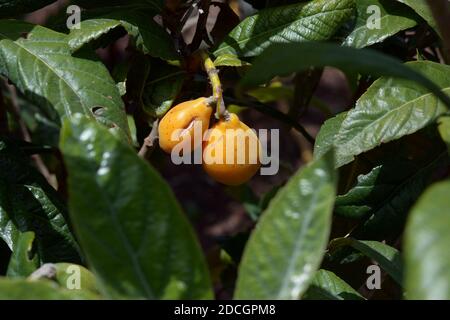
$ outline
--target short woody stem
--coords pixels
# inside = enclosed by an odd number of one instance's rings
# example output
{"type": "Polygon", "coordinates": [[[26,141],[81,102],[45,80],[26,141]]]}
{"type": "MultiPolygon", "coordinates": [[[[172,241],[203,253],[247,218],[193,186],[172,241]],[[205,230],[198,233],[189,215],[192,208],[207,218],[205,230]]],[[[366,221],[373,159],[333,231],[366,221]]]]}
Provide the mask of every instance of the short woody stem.
{"type": "Polygon", "coordinates": [[[203,62],[203,65],[206,72],[210,81],[213,93],[213,96],[217,102],[216,103],[216,118],[219,119],[223,117],[226,117],[227,113],[224,102],[223,98],[222,87],[220,79],[218,75],[218,71],[215,67],[213,62],[206,51],[201,50],[200,55],[203,62]]]}
{"type": "Polygon", "coordinates": [[[142,146],[138,153],[139,156],[144,159],[149,159],[155,147],[156,142],[158,139],[158,133],[159,119],[158,119],[153,122],[153,123],[151,131],[149,135],[145,138],[142,146]]]}

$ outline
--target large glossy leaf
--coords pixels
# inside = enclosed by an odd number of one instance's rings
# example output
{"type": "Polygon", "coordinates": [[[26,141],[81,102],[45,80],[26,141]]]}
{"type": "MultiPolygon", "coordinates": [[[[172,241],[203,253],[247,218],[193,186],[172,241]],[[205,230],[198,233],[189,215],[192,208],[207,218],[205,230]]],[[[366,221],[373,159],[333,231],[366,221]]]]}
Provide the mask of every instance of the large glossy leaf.
{"type": "Polygon", "coordinates": [[[331,240],[330,247],[350,246],[364,254],[364,255],[377,262],[383,270],[387,272],[398,284],[402,285],[403,264],[398,250],[392,247],[377,241],[362,241],[351,238],[339,238],[332,241],[331,240]]]}
{"type": "Polygon", "coordinates": [[[88,291],[78,290],[69,290],[58,287],[56,283],[49,280],[32,281],[17,279],[0,278],[0,300],[85,300],[98,299],[100,297],[88,291]]]}
{"type": "MultiPolygon", "coordinates": [[[[425,88],[406,80],[387,78],[381,78],[374,83],[358,101],[355,108],[349,111],[341,126],[335,142],[337,157],[337,167],[347,163],[355,156],[385,143],[415,132],[434,122],[437,118],[448,110],[445,105],[425,88]]],[[[423,61],[408,63],[408,67],[420,73],[433,80],[445,94],[450,95],[450,79],[448,75],[450,71],[450,66],[423,61]]]]}
{"type": "Polygon", "coordinates": [[[318,159],[326,153],[332,148],[334,143],[335,137],[339,131],[340,127],[346,116],[348,112],[342,112],[334,117],[329,119],[322,125],[318,134],[315,141],[314,150],[314,158],[318,159]]]}
{"type": "Polygon", "coordinates": [[[101,281],[103,292],[109,297],[121,297],[159,299],[166,298],[170,299],[185,298],[195,299],[212,297],[209,274],[198,243],[172,192],[166,183],[153,168],[136,155],[135,151],[109,134],[104,128],[84,117],[77,117],[71,124],[68,120],[64,126],[60,145],[63,152],[69,175],[69,206],[76,230],[90,265],[101,281]]]}
{"type": "Polygon", "coordinates": [[[350,18],[354,10],[354,5],[353,0],[314,0],[306,3],[300,3],[287,6],[271,8],[263,10],[256,14],[247,18],[231,31],[214,53],[216,57],[225,54],[233,54],[247,57],[259,55],[265,49],[270,45],[274,43],[285,43],[326,40],[333,36],[341,25],[350,18]]]}
{"type": "MultiPolygon", "coordinates": [[[[444,168],[449,165],[449,158],[447,152],[444,151],[425,163],[411,171],[409,175],[390,192],[384,195],[384,199],[379,202],[373,209],[368,212],[369,218],[352,232],[352,236],[358,239],[367,239],[380,240],[396,238],[402,230],[409,210],[416,200],[431,181],[434,173],[440,168],[444,168]]],[[[393,172],[393,167],[385,173],[393,172]]]]}
{"type": "Polygon", "coordinates": [[[308,289],[305,293],[302,299],[307,300],[365,300],[359,293],[343,280],[333,273],[333,272],[321,269],[317,271],[308,289]]]}
{"type": "Polygon", "coordinates": [[[0,0],[0,18],[6,17],[17,16],[23,14],[28,13],[43,7],[57,0],[0,0]]]}
{"type": "Polygon", "coordinates": [[[450,181],[446,181],[434,185],[427,190],[420,198],[412,211],[406,227],[405,236],[405,292],[408,299],[428,299],[432,300],[439,299],[446,300],[450,299],[450,217],[448,209],[450,206],[450,181]]]}
{"type": "Polygon", "coordinates": [[[79,29],[72,29],[68,37],[68,42],[71,50],[76,51],[86,44],[101,37],[118,28],[123,28],[134,39],[136,47],[145,54],[147,54],[164,59],[172,60],[178,57],[175,50],[172,39],[166,31],[152,19],[155,15],[154,10],[149,10],[145,7],[131,7],[120,8],[120,7],[111,11],[94,18],[82,21],[79,29]]]}
{"type": "Polygon", "coordinates": [[[369,46],[382,41],[387,38],[403,30],[413,27],[417,24],[416,20],[416,16],[412,13],[410,9],[403,5],[391,0],[356,0],[357,14],[357,21],[354,29],[344,42],[345,45],[361,48],[369,46]],[[374,12],[370,10],[372,6],[376,6],[380,11],[380,18],[376,21],[380,27],[378,28],[369,24],[374,12]]]}
{"type": "Polygon", "coordinates": [[[9,277],[27,277],[34,271],[39,267],[39,259],[35,252],[33,252],[33,243],[35,239],[35,234],[31,231],[29,232],[25,232],[20,234],[14,248],[8,265],[7,274],[5,274],[9,277]]]}
{"type": "Polygon", "coordinates": [[[55,32],[40,26],[35,26],[26,38],[0,40],[0,73],[10,79],[25,96],[41,107],[47,114],[51,114],[51,109],[56,109],[61,117],[69,117],[76,113],[82,113],[94,118],[124,137],[124,139],[129,139],[130,135],[123,102],[114,82],[105,66],[100,62],[87,58],[71,57],[66,35],[55,32]]]}
{"type": "MultiPolygon", "coordinates": [[[[332,66],[353,73],[369,74],[377,77],[381,76],[401,78],[410,80],[420,84],[434,94],[450,108],[450,100],[449,96],[442,92],[442,87],[434,83],[419,72],[412,69],[398,60],[370,49],[358,49],[347,47],[342,47],[331,43],[311,42],[309,43],[279,44],[273,45],[269,48],[259,57],[255,61],[253,65],[243,78],[240,84],[243,88],[261,84],[270,81],[274,76],[281,75],[285,75],[295,72],[304,71],[312,66],[317,67],[332,66]]],[[[434,65],[430,62],[421,62],[427,64],[434,65]]],[[[440,66],[443,68],[449,68],[445,66],[440,66]]],[[[435,68],[440,68],[438,64],[435,68]]]]}
{"type": "Polygon", "coordinates": [[[334,212],[341,216],[354,219],[361,219],[374,212],[383,205],[386,200],[393,194],[399,191],[396,189],[417,173],[418,166],[413,161],[405,160],[399,156],[399,159],[385,161],[381,164],[374,167],[369,173],[358,176],[356,184],[346,193],[336,197],[335,207],[334,212]]]}
{"type": "Polygon", "coordinates": [[[426,0],[396,0],[407,5],[413,9],[414,9],[416,13],[420,15],[427,23],[437,31],[437,26],[432,14],[431,10],[428,5],[426,0]]]}
{"type": "Polygon", "coordinates": [[[77,245],[67,223],[66,216],[66,207],[55,190],[48,184],[44,177],[37,172],[30,164],[28,160],[11,141],[0,140],[0,236],[13,251],[18,246],[21,238],[20,233],[34,231],[36,235],[36,244],[40,262],[58,262],[62,261],[73,262],[80,262],[77,245]]]}
{"type": "Polygon", "coordinates": [[[180,91],[187,74],[178,67],[168,65],[159,61],[159,63],[153,63],[150,69],[150,74],[146,82],[142,96],[143,108],[147,113],[154,117],[162,117],[169,110],[180,91]]]}
{"type": "Polygon", "coordinates": [[[239,269],[235,299],[298,299],[307,288],[324,255],[331,225],[331,216],[335,193],[336,175],[333,166],[332,151],[300,171],[291,178],[287,185],[280,190],[260,219],[247,244],[239,269]]]}
{"type": "MultiPolygon", "coordinates": [[[[356,185],[345,194],[336,196],[335,209],[335,213],[345,217],[358,219],[363,217],[382,201],[387,194],[395,188],[396,184],[387,183],[383,181],[380,182],[379,179],[385,167],[381,165],[374,168],[367,174],[358,176],[356,185]]],[[[392,177],[388,175],[384,175],[384,177],[392,177]]]]}

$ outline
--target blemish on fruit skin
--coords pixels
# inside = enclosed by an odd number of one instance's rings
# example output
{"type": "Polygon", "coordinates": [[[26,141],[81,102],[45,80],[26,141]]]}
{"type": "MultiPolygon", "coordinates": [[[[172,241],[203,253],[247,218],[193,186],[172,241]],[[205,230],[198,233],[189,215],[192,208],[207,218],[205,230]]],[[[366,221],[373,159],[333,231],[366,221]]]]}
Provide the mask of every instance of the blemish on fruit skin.
{"type": "Polygon", "coordinates": [[[158,127],[159,139],[159,144],[162,150],[170,154],[176,145],[186,139],[192,139],[194,130],[193,126],[194,122],[193,119],[199,120],[202,124],[202,130],[206,130],[209,126],[210,118],[213,110],[206,102],[206,98],[197,98],[199,99],[184,102],[179,104],[171,109],[161,120],[158,127]],[[173,133],[177,133],[177,130],[183,130],[180,134],[176,135],[176,139],[173,138],[173,133]]]}

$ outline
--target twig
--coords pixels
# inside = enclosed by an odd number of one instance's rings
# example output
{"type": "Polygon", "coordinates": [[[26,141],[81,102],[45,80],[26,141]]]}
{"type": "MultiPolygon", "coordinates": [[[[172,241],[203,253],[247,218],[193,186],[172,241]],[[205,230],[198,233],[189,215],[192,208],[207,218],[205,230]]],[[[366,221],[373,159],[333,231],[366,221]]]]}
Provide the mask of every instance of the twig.
{"type": "Polygon", "coordinates": [[[448,0],[427,0],[429,7],[430,7],[442,38],[445,52],[444,56],[447,63],[450,63],[450,4],[448,0]]]}
{"type": "Polygon", "coordinates": [[[213,62],[206,51],[202,50],[201,49],[200,54],[203,62],[204,68],[208,75],[212,89],[213,95],[217,102],[216,107],[216,118],[218,119],[222,118],[226,118],[228,115],[223,98],[223,91],[220,79],[218,74],[219,72],[215,67],[213,62]]]}
{"type": "Polygon", "coordinates": [[[226,103],[240,104],[244,104],[258,111],[271,117],[279,120],[295,129],[299,132],[305,137],[308,142],[314,146],[315,140],[308,132],[304,127],[295,120],[291,118],[287,115],[283,113],[260,102],[247,100],[243,101],[239,101],[233,98],[225,97],[226,103]]]}
{"type": "Polygon", "coordinates": [[[319,84],[323,72],[323,68],[311,68],[303,72],[297,73],[294,80],[295,88],[294,95],[294,99],[288,113],[290,117],[296,120],[301,116],[302,116],[307,109],[310,103],[315,91],[319,84]]]}
{"type": "Polygon", "coordinates": [[[43,279],[49,279],[51,280],[56,278],[57,271],[56,268],[55,264],[50,263],[46,263],[32,273],[27,279],[27,280],[31,281],[35,281],[43,279]]]}
{"type": "Polygon", "coordinates": [[[144,159],[149,159],[149,158],[153,151],[155,146],[155,143],[158,139],[158,131],[159,119],[158,119],[154,121],[150,134],[145,138],[142,146],[138,153],[139,156],[144,159]]]}

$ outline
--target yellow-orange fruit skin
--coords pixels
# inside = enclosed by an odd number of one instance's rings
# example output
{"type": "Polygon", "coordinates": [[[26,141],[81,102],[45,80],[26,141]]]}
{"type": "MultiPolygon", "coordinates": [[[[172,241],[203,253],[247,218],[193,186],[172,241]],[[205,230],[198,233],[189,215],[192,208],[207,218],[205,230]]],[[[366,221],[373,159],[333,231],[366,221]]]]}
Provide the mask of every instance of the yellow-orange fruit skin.
{"type": "Polygon", "coordinates": [[[257,136],[248,126],[241,122],[236,114],[231,113],[228,120],[222,120],[215,124],[208,133],[203,146],[203,167],[206,173],[215,180],[223,184],[231,186],[238,186],[250,180],[257,172],[261,166],[260,159],[261,145],[257,136]],[[238,162],[238,151],[239,145],[238,140],[242,135],[243,131],[245,134],[245,143],[241,144],[242,152],[245,156],[245,161],[238,162]],[[208,155],[212,155],[216,159],[221,159],[221,163],[208,163],[207,159],[208,155]],[[231,164],[226,162],[228,152],[233,152],[233,160],[231,164]],[[230,142],[232,139],[235,144],[227,144],[227,135],[230,142]],[[253,144],[257,148],[250,148],[253,144]],[[226,131],[230,129],[235,131],[226,131]]]}
{"type": "Polygon", "coordinates": [[[159,144],[162,150],[163,150],[167,153],[171,153],[172,149],[179,143],[184,143],[187,139],[191,139],[191,152],[194,147],[194,132],[193,121],[200,121],[202,125],[202,135],[209,127],[210,118],[213,110],[212,109],[207,102],[207,98],[202,97],[195,100],[188,101],[181,103],[169,110],[161,120],[158,128],[159,140],[159,144]],[[174,139],[173,138],[173,133],[178,129],[184,130],[181,135],[174,139]]]}

